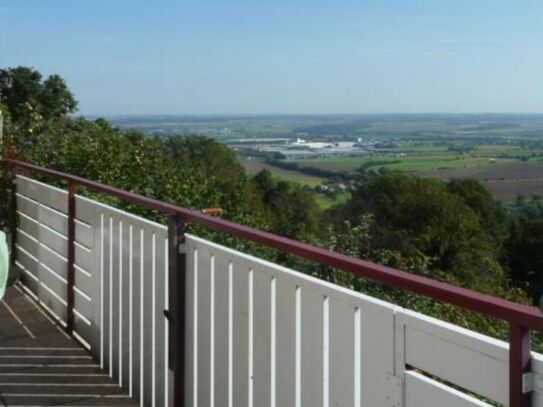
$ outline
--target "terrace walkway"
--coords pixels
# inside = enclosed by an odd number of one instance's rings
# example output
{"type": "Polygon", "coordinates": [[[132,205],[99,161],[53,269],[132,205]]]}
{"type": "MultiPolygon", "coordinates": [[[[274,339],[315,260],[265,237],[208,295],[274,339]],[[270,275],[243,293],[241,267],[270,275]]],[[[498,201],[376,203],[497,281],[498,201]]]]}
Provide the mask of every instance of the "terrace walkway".
{"type": "Polygon", "coordinates": [[[53,322],[29,295],[23,292],[20,286],[13,286],[8,289],[5,297],[0,305],[0,406],[13,406],[17,405],[36,406],[135,406],[139,405],[131,398],[105,373],[99,367],[83,347],[64,332],[62,328],[53,322]]]}

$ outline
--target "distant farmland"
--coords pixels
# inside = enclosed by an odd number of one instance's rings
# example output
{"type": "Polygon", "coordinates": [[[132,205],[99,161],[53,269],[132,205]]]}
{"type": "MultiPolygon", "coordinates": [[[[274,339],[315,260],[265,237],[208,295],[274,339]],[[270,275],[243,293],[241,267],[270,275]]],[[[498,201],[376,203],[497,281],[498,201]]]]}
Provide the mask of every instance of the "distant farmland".
{"type": "Polygon", "coordinates": [[[500,158],[491,160],[486,157],[479,157],[463,156],[456,154],[450,154],[437,153],[421,156],[415,156],[396,158],[389,156],[372,158],[352,157],[330,157],[300,160],[295,160],[299,165],[333,171],[343,171],[352,172],[363,164],[365,164],[367,169],[376,171],[383,167],[393,170],[408,171],[412,172],[417,171],[438,171],[441,169],[449,169],[493,166],[499,163],[506,163],[513,160],[500,158]],[[372,161],[376,164],[372,165],[372,161]]]}
{"type": "Polygon", "coordinates": [[[443,179],[447,180],[451,179],[470,178],[477,179],[498,199],[509,202],[514,200],[518,194],[522,194],[526,196],[543,195],[543,164],[520,162],[516,162],[508,164],[498,164],[491,166],[475,168],[438,170],[418,173],[427,177],[443,179]]]}
{"type": "Polygon", "coordinates": [[[298,183],[302,185],[307,185],[313,187],[321,184],[324,180],[324,178],[303,174],[299,172],[284,169],[276,167],[259,160],[243,160],[242,163],[249,174],[255,174],[263,169],[267,169],[278,178],[291,182],[298,183]]]}

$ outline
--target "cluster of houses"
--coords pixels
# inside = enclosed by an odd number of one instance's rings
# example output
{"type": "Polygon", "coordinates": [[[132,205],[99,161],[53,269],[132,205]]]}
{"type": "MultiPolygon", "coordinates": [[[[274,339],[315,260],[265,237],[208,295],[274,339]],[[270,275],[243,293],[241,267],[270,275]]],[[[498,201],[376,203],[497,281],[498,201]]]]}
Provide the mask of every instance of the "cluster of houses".
{"type": "Polygon", "coordinates": [[[332,195],[337,193],[346,192],[351,192],[355,190],[357,186],[357,181],[353,180],[343,180],[339,181],[327,181],[320,185],[315,187],[316,191],[328,195],[332,195]]]}

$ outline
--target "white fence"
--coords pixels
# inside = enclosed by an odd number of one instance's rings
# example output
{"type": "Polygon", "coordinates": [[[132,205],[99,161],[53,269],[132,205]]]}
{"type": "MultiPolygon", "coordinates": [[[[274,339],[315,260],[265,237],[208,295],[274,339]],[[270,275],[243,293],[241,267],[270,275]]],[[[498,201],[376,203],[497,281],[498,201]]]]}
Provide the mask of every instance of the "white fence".
{"type": "MultiPolygon", "coordinates": [[[[168,326],[163,314],[168,305],[167,288],[167,230],[164,226],[76,195],[75,274],[74,335],[85,344],[104,370],[143,405],[150,406],[168,405],[169,390],[167,361],[168,347],[168,326]]],[[[17,208],[19,215],[19,225],[17,237],[17,264],[23,273],[25,286],[56,319],[65,324],[67,313],[67,192],[18,175],[17,180],[17,208]]]]}
{"type": "MultiPolygon", "coordinates": [[[[183,249],[187,255],[185,394],[187,406],[278,406],[358,406],[455,407],[508,405],[508,344],[401,308],[192,236],[188,236],[183,249]]],[[[166,227],[76,195],[76,226],[75,333],[88,347],[100,365],[144,406],[165,406],[171,404],[171,382],[168,370],[168,325],[163,313],[168,303],[168,245],[166,227]]],[[[26,288],[60,321],[66,321],[67,192],[18,175],[17,180],[19,223],[17,238],[17,265],[22,271],[26,288]]],[[[543,356],[532,354],[533,406],[543,406],[543,356]]]]}

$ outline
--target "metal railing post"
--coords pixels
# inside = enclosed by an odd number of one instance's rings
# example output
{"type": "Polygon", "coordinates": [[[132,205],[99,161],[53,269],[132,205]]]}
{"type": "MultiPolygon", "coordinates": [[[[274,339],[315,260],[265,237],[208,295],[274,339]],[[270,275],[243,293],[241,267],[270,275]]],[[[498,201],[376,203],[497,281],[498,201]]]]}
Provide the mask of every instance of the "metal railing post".
{"type": "Polygon", "coordinates": [[[523,327],[514,323],[510,323],[509,328],[509,341],[510,345],[509,358],[509,407],[527,407],[531,406],[531,383],[526,383],[525,380],[532,380],[529,376],[531,365],[531,348],[530,331],[523,327]]]}
{"type": "Polygon", "coordinates": [[[74,295],[75,273],[75,269],[74,265],[75,261],[75,192],[76,185],[72,182],[69,182],[68,187],[68,231],[67,264],[67,330],[70,334],[73,333],[74,325],[74,295]]]}
{"type": "Polygon", "coordinates": [[[186,255],[183,249],[183,245],[185,241],[186,222],[178,215],[173,215],[169,217],[168,227],[169,261],[169,309],[166,314],[169,321],[169,367],[173,374],[173,407],[183,407],[185,394],[184,390],[185,382],[185,317],[186,255]]]}

